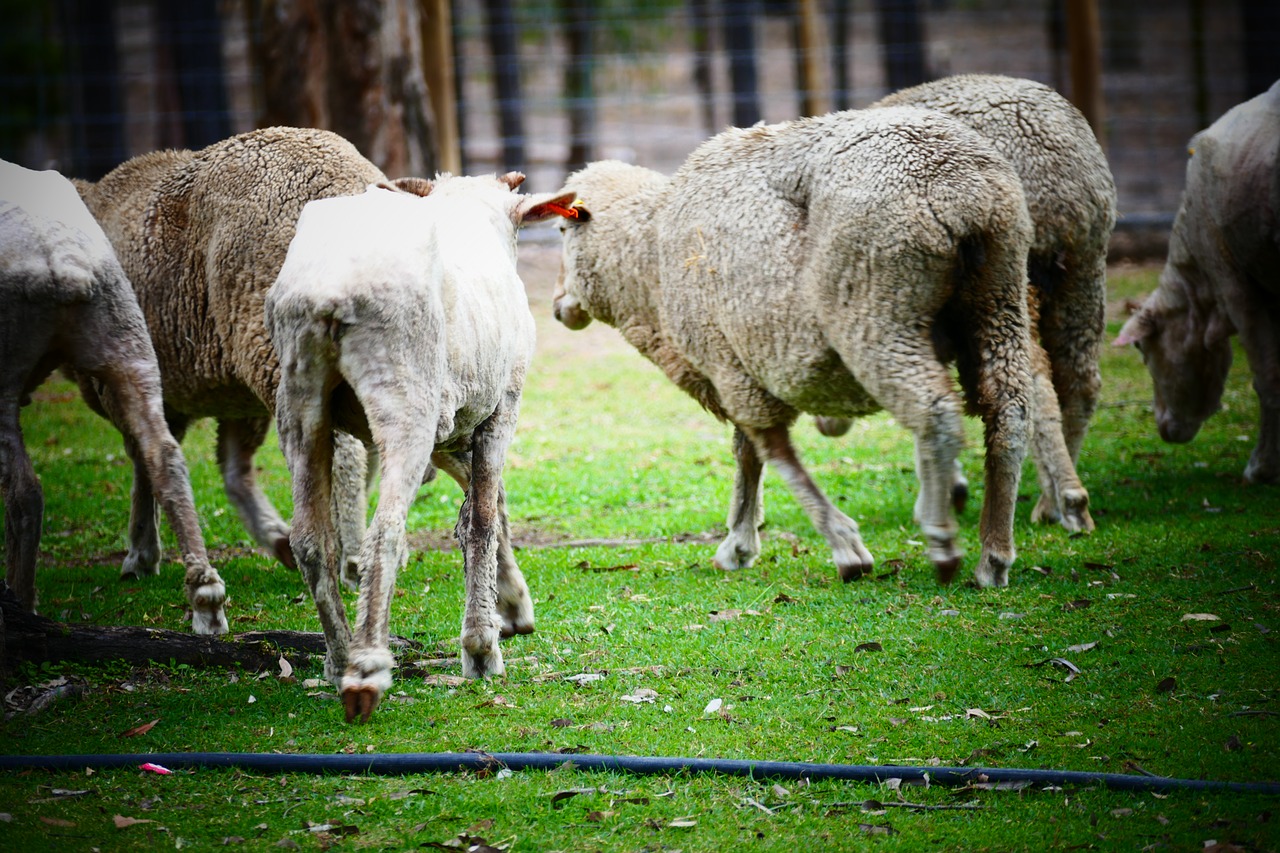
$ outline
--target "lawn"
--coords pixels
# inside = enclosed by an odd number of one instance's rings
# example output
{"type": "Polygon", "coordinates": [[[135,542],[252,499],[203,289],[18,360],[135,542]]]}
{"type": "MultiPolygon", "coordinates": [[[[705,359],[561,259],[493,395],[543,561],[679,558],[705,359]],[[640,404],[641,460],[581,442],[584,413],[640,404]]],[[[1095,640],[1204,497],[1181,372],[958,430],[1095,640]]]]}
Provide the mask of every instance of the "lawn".
{"type": "MultiPolygon", "coordinates": [[[[388,699],[367,725],[348,725],[317,658],[291,672],[202,669],[160,661],[148,668],[70,666],[53,660],[8,675],[3,754],[231,752],[370,755],[414,752],[563,752],[557,769],[386,776],[251,772],[240,769],[0,771],[0,849],[270,848],[311,849],[488,848],[518,851],[804,849],[963,850],[1280,848],[1274,795],[1213,791],[1123,792],[1102,787],[977,783],[961,786],[762,779],[682,772],[642,775],[575,769],[574,754],[666,756],[924,767],[1036,768],[1246,782],[1278,780],[1277,556],[1280,552],[1280,488],[1244,486],[1241,474],[1257,435],[1258,409],[1245,360],[1239,355],[1220,411],[1190,445],[1164,445],[1153,430],[1149,378],[1132,348],[1104,352],[1105,395],[1079,463],[1099,529],[1085,538],[1028,522],[1037,488],[1029,462],[1020,493],[1016,561],[1007,590],[980,590],[969,583],[982,496],[980,423],[972,422],[964,461],[974,493],[960,524],[969,562],[951,587],[937,584],[911,517],[915,489],[910,438],[884,415],[863,419],[842,439],[822,438],[806,417],[794,429],[798,451],[817,481],[859,524],[878,565],[875,577],[842,585],[825,546],[776,475],[767,475],[762,555],[754,568],[727,574],[712,567],[733,480],[728,432],[604,327],[571,333],[549,319],[555,252],[529,244],[521,257],[541,337],[506,475],[516,552],[534,595],[538,632],[506,641],[507,676],[464,683],[455,655],[463,601],[461,561],[451,536],[461,493],[446,478],[423,487],[409,519],[414,548],[398,582],[391,632],[413,641],[388,699]]],[[[23,427],[47,500],[38,583],[42,613],[68,623],[185,629],[187,618],[172,540],[160,577],[121,583],[131,471],[117,435],[81,403],[68,382],[52,380],[23,413],[23,427]]],[[[208,422],[194,427],[184,444],[205,536],[228,587],[231,630],[320,630],[301,578],[253,548],[221,489],[208,422]]],[[[264,488],[284,514],[290,510],[288,479],[273,436],[258,457],[264,488]]],[[[1116,306],[1155,287],[1155,268],[1113,268],[1109,284],[1116,306]]]]}

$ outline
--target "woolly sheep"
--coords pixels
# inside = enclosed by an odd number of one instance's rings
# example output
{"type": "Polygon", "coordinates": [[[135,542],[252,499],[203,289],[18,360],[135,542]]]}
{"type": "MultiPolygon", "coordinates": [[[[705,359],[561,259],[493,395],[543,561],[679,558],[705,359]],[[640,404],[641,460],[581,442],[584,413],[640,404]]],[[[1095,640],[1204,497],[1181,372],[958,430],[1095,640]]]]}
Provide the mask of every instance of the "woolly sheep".
{"type": "MultiPolygon", "coordinates": [[[[180,442],[191,422],[207,416],[218,419],[217,458],[227,495],[252,537],[289,566],[294,566],[288,527],[256,482],[253,456],[268,435],[280,368],[263,321],[263,299],[281,266],[302,207],[312,199],[360,192],[386,177],[343,138],[327,131],[278,127],[244,133],[197,151],[162,151],[130,159],[95,184],[78,183],[82,196],[109,236],[133,285],[152,335],[163,382],[165,409],[171,429],[180,442]]],[[[345,552],[344,581],[355,587],[354,562],[363,528],[366,459],[359,443],[342,436],[335,464],[345,484],[337,507],[345,552]]],[[[134,507],[131,522],[131,559],[146,560],[155,535],[150,488],[145,471],[135,465],[134,507]]],[[[97,408],[91,383],[80,382],[83,394],[97,408]]]]}
{"type": "MultiPolygon", "coordinates": [[[[34,575],[44,507],[42,490],[24,445],[18,409],[53,370],[63,365],[111,391],[111,418],[123,434],[128,455],[150,476],[184,554],[186,594],[193,613],[192,628],[198,634],[225,634],[225,584],[208,560],[194,506],[187,468],[179,446],[164,424],[159,371],[142,313],[123,271],[101,227],[94,220],[69,181],[54,171],[37,172],[0,160],[0,483],[4,497],[7,582],[25,608],[36,609],[34,575]]],[[[122,578],[157,572],[159,547],[150,563],[125,563],[122,578]]]]}
{"type": "MultiPolygon", "coordinates": [[[[1035,231],[1028,259],[1033,330],[1032,361],[1036,389],[1032,441],[1042,494],[1032,513],[1033,521],[1059,522],[1070,532],[1087,532],[1095,528],[1088,510],[1088,495],[1075,470],[1082,444],[1102,388],[1099,361],[1104,332],[1106,255],[1116,216],[1116,189],[1106,158],[1083,114],[1053,89],[1035,81],[992,75],[958,75],[901,90],[873,104],[871,108],[913,106],[942,111],[974,128],[1011,162],[1021,181],[1035,231]]],[[[829,421],[818,425],[828,435],[841,430],[829,421]]],[[[962,478],[956,485],[964,499],[962,478]]]]}
{"type": "Polygon", "coordinates": [[[1270,90],[1231,109],[1207,129],[1192,137],[1182,201],[1171,234],[1167,261],[1157,288],[1123,327],[1114,344],[1136,344],[1153,379],[1155,416],[1160,436],[1167,442],[1189,442],[1209,416],[1218,410],[1232,358],[1231,335],[1238,333],[1252,372],[1261,414],[1259,436],[1243,474],[1248,483],[1280,482],[1280,139],[1280,85],[1278,81],[1270,90]]]}
{"type": "Polygon", "coordinates": [[[394,660],[388,648],[389,612],[397,572],[407,559],[405,528],[408,508],[432,461],[462,481],[466,495],[456,528],[464,559],[466,599],[461,636],[463,674],[472,678],[503,673],[499,635],[533,630],[533,608],[524,579],[511,556],[502,475],[504,457],[515,428],[522,386],[534,348],[534,328],[524,287],[516,271],[516,228],[566,211],[573,197],[516,195],[523,174],[510,173],[500,178],[438,176],[422,197],[375,186],[359,196],[312,201],[304,208],[283,266],[265,301],[267,326],[283,367],[277,397],[278,432],[292,474],[295,512],[291,544],[316,603],[327,641],[326,674],[341,690],[347,719],[367,720],[390,685],[394,660]],[[355,631],[349,629],[336,581],[338,553],[329,511],[331,440],[335,426],[376,447],[382,466],[380,497],[359,556],[361,582],[355,631]]]}
{"type": "Polygon", "coordinates": [[[733,423],[737,469],[726,538],[716,552],[715,563],[726,570],[749,566],[759,553],[762,461],[773,464],[829,544],[843,580],[871,571],[873,563],[854,522],[833,505],[804,470],[790,442],[789,428],[799,412],[852,418],[885,408],[916,437],[920,496],[915,509],[940,577],[949,581],[959,564],[950,480],[962,440],[962,405],[940,352],[955,356],[969,405],[984,418],[986,430],[986,491],[977,579],[984,586],[1004,585],[1015,554],[1012,533],[1014,501],[1027,438],[1031,386],[1025,264],[1032,231],[1019,182],[1009,163],[974,131],[938,112],[899,108],[833,114],[769,126],[729,130],[701,145],[670,180],[650,170],[608,161],[591,164],[566,180],[590,213],[564,226],[563,265],[555,296],[554,315],[569,328],[580,328],[594,318],[610,324],[710,412],[733,423]]]}

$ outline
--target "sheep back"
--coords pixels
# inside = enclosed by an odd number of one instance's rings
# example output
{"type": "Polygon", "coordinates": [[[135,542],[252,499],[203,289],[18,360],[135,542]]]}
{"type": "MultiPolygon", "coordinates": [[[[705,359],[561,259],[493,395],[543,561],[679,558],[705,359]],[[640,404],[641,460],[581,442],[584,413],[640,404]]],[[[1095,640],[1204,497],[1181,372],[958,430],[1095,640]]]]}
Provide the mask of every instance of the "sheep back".
{"type": "Polygon", "coordinates": [[[166,404],[191,416],[258,416],[273,409],[279,368],[263,319],[263,299],[282,266],[301,209],[311,199],[358,193],[386,177],[345,140],[328,131],[278,127],[244,133],[203,149],[160,177],[145,212],[142,259],[129,272],[151,328],[164,379],[166,404]]]}
{"type": "MultiPolygon", "coordinates": [[[[993,75],[957,75],[900,90],[876,102],[871,108],[891,106],[916,106],[940,111],[957,118],[986,137],[1001,154],[1008,158],[1020,177],[1035,231],[1032,247],[1033,265],[1042,257],[1041,265],[1050,268],[1060,263],[1059,253],[1089,257],[1104,256],[1116,218],[1116,189],[1106,158],[1084,115],[1056,90],[1031,80],[993,75]]],[[[1043,276],[1033,275],[1033,282],[1041,285],[1043,276]]]]}
{"type": "MultiPolygon", "coordinates": [[[[760,426],[789,421],[796,411],[852,417],[877,410],[886,400],[874,400],[841,363],[832,341],[848,341],[851,328],[875,329],[878,324],[905,324],[928,330],[953,296],[965,250],[1025,253],[1031,233],[1019,180],[1007,161],[973,130],[939,113],[907,108],[844,112],[777,125],[728,130],[699,147],[672,179],[657,213],[662,272],[661,319],[675,347],[713,381],[729,414],[736,423],[760,426]]],[[[1025,298],[1021,289],[1015,294],[966,294],[973,299],[1025,298]]],[[[903,364],[903,382],[910,382],[911,364],[903,364]]]]}

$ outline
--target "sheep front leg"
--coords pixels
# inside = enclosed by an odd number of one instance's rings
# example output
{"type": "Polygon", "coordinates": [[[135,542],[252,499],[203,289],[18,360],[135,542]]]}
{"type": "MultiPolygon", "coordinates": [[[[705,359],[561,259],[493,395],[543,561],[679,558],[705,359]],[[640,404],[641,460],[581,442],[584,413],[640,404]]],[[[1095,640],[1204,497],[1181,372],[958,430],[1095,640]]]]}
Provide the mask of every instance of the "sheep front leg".
{"type": "Polygon", "coordinates": [[[759,529],[763,522],[763,465],[753,443],[740,428],[735,427],[733,438],[733,453],[736,464],[734,485],[727,520],[728,534],[719,546],[713,559],[714,565],[721,570],[733,570],[750,567],[761,551],[759,529]]]}
{"type": "Polygon", "coordinates": [[[459,515],[457,534],[464,554],[465,602],[461,636],[463,676],[477,678],[502,674],[506,670],[499,645],[502,623],[497,611],[498,594],[497,561],[500,498],[502,491],[501,475],[507,447],[514,431],[515,414],[500,408],[473,433],[470,487],[459,515]]]}
{"type": "Polygon", "coordinates": [[[216,455],[223,478],[225,492],[253,539],[262,546],[268,548],[285,565],[292,569],[297,568],[289,543],[290,535],[289,525],[285,522],[257,484],[253,461],[256,452],[264,442],[270,425],[270,418],[219,419],[218,423],[216,455]]]}
{"type": "Polygon", "coordinates": [[[34,613],[36,604],[34,576],[42,522],[44,504],[42,489],[24,444],[20,427],[18,397],[22,390],[20,382],[6,376],[6,387],[0,395],[0,492],[3,496],[6,552],[6,581],[25,609],[34,613]]]}
{"type": "Polygon", "coordinates": [[[784,425],[760,429],[744,426],[738,426],[755,446],[756,452],[774,466],[790,488],[793,494],[816,528],[828,542],[841,579],[847,582],[872,572],[875,560],[862,542],[857,523],[835,507],[812,479],[799,460],[790,441],[788,428],[784,425]]]}
{"type": "MultiPolygon", "coordinates": [[[[500,519],[498,534],[497,565],[497,605],[502,621],[501,637],[505,639],[514,635],[532,633],[535,629],[535,620],[530,591],[517,563],[511,544],[509,521],[505,498],[505,486],[500,484],[498,511],[500,519]]],[[[436,452],[432,458],[433,463],[457,482],[465,494],[469,492],[471,479],[471,456],[469,452],[436,452]]]]}
{"type": "Polygon", "coordinates": [[[184,582],[187,600],[192,612],[192,631],[202,635],[221,635],[229,631],[224,609],[226,592],[223,580],[209,562],[195,509],[188,471],[178,443],[170,431],[164,419],[159,373],[152,356],[148,359],[142,358],[142,347],[125,346],[125,352],[109,363],[119,366],[102,369],[95,376],[108,387],[118,426],[124,435],[130,454],[142,460],[145,475],[141,480],[158,498],[178,541],[185,567],[184,582]]]}

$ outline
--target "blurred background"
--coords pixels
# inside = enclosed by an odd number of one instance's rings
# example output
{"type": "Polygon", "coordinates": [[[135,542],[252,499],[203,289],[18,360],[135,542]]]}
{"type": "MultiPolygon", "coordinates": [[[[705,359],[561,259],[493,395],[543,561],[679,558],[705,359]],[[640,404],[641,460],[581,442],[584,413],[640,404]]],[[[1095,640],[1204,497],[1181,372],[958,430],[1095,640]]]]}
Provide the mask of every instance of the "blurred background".
{"type": "Polygon", "coordinates": [[[557,189],[567,172],[589,160],[615,157],[670,173],[698,143],[726,126],[779,121],[835,109],[860,108],[899,88],[949,74],[983,72],[1031,78],[1055,87],[1081,107],[1102,140],[1117,180],[1121,218],[1116,240],[1131,254],[1160,253],[1182,191],[1187,140],[1232,106],[1267,89],[1280,75],[1280,3],[1270,0],[856,0],[163,0],[0,0],[0,158],[94,180],[130,156],[165,147],[198,148],[252,127],[285,124],[330,128],[346,137],[389,175],[524,170],[530,192],[557,189]]]}

